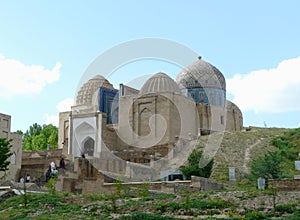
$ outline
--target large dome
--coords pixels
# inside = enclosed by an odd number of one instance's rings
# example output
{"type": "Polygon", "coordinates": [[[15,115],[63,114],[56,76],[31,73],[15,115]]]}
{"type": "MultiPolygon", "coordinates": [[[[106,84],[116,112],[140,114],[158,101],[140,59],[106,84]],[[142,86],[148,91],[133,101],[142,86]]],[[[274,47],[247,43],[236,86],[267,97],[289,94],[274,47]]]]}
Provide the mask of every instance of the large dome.
{"type": "Polygon", "coordinates": [[[214,66],[207,62],[203,60],[199,56],[198,60],[184,68],[177,76],[176,80],[183,95],[193,98],[195,102],[203,104],[220,106],[224,108],[226,99],[226,84],[225,79],[222,73],[214,66]]]}
{"type": "Polygon", "coordinates": [[[80,89],[77,94],[76,101],[76,105],[87,104],[92,104],[92,101],[94,93],[101,87],[104,87],[109,89],[114,90],[113,85],[101,75],[96,75],[91,79],[86,82],[80,89]]]}
{"type": "Polygon", "coordinates": [[[181,89],[186,88],[218,88],[224,90],[226,90],[226,84],[225,79],[222,73],[214,66],[207,62],[203,60],[202,60],[200,56],[197,61],[186,67],[177,75],[176,81],[181,89]]]}
{"type": "Polygon", "coordinates": [[[141,89],[139,93],[140,94],[156,93],[163,92],[169,92],[180,93],[180,90],[178,86],[175,81],[166,74],[161,72],[159,72],[154,75],[147,80],[141,89]]]}

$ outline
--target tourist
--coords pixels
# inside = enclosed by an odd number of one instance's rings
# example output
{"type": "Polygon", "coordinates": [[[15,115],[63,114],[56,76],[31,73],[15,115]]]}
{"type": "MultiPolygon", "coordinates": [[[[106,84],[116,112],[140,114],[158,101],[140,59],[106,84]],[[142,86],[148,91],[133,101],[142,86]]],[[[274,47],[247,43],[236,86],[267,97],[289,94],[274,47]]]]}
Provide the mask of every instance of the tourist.
{"type": "Polygon", "coordinates": [[[54,162],[52,161],[50,164],[51,169],[51,173],[54,174],[54,175],[58,173],[58,171],[54,162]]]}
{"type": "Polygon", "coordinates": [[[55,169],[56,166],[54,162],[53,161],[50,163],[51,171],[55,169]]]}
{"type": "Polygon", "coordinates": [[[46,173],[46,182],[48,182],[48,181],[51,177],[51,169],[48,169],[46,173]]]}
{"type": "Polygon", "coordinates": [[[28,173],[26,176],[26,181],[27,183],[30,182],[30,175],[28,173]]]}
{"type": "Polygon", "coordinates": [[[20,179],[20,183],[24,184],[22,183],[24,183],[24,178],[22,176],[20,179]]]}
{"type": "Polygon", "coordinates": [[[60,161],[60,168],[63,174],[65,171],[65,161],[63,157],[62,157],[60,161]]]}
{"type": "Polygon", "coordinates": [[[63,156],[60,161],[60,167],[61,169],[65,169],[65,162],[63,156]]]}

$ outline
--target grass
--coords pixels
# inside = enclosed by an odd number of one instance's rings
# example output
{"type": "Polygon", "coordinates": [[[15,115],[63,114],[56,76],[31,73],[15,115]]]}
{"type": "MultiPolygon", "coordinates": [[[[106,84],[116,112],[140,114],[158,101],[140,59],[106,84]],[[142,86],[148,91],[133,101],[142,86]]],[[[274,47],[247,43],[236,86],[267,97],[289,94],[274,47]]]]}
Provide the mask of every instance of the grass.
{"type": "MultiPolygon", "coordinates": [[[[215,180],[224,182],[228,181],[228,167],[236,167],[236,177],[238,178],[246,173],[247,173],[247,167],[250,168],[250,161],[251,161],[269,152],[278,150],[279,149],[271,144],[271,139],[278,136],[282,135],[290,129],[282,128],[266,128],[252,127],[251,131],[243,132],[225,132],[223,137],[222,142],[214,158],[214,164],[212,170],[211,178],[215,179],[215,180]],[[245,159],[246,154],[250,157],[245,159]]],[[[209,136],[201,136],[198,141],[197,149],[204,149],[208,140],[209,136]]],[[[211,137],[212,139],[214,134],[212,134],[211,137]]]]}
{"type": "MultiPolygon", "coordinates": [[[[111,195],[91,194],[84,195],[78,194],[59,193],[53,194],[32,194],[28,193],[28,203],[25,208],[22,196],[13,196],[4,200],[0,204],[0,219],[16,219],[20,220],[25,219],[105,219],[167,219],[190,219],[199,218],[205,216],[209,219],[223,219],[225,214],[232,219],[269,219],[275,216],[279,219],[283,215],[287,215],[286,219],[296,219],[300,210],[297,198],[293,201],[289,200],[291,196],[295,192],[283,192],[277,197],[284,198],[282,202],[277,204],[276,209],[264,214],[265,207],[271,206],[268,202],[273,197],[264,191],[257,191],[226,191],[204,192],[197,192],[179,195],[169,194],[150,194],[146,198],[144,194],[139,197],[127,198],[118,198],[112,203],[111,195]],[[264,203],[258,204],[254,207],[247,205],[259,200],[264,201],[264,203]],[[242,208],[246,210],[244,214],[240,214],[238,210],[242,208]],[[218,218],[221,213],[223,216],[218,218]]],[[[299,193],[298,199],[300,199],[299,193]]]]}

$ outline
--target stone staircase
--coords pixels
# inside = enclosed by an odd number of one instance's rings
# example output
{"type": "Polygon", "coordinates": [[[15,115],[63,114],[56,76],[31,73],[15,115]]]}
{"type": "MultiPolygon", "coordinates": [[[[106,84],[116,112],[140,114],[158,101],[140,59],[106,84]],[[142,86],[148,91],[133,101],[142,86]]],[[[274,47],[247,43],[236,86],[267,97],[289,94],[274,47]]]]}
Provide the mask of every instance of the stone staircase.
{"type": "MultiPolygon", "coordinates": [[[[62,149],[58,149],[56,150],[34,151],[28,152],[24,151],[22,154],[22,164],[21,169],[19,174],[19,178],[23,176],[25,178],[26,175],[29,174],[31,178],[31,182],[33,182],[40,186],[45,184],[46,180],[45,175],[47,170],[48,170],[50,162],[55,162],[56,165],[59,166],[59,162],[62,156],[62,149]]],[[[66,166],[68,166],[69,162],[70,161],[66,160],[66,166]]]]}

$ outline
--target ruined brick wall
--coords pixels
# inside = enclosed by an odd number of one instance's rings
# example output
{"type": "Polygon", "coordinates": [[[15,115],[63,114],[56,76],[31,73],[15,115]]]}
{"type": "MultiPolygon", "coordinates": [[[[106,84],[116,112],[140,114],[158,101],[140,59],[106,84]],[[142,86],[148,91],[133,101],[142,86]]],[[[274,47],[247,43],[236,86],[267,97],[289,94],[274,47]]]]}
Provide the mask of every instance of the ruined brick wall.
{"type": "Polygon", "coordinates": [[[35,181],[36,179],[43,178],[48,168],[50,163],[53,161],[58,166],[59,166],[59,162],[61,158],[62,154],[62,149],[59,149],[55,150],[43,150],[31,151],[29,152],[23,151],[22,156],[22,164],[19,179],[22,175],[24,178],[27,173],[31,176],[32,181],[35,181]]]}
{"type": "Polygon", "coordinates": [[[192,176],[191,178],[192,184],[191,182],[192,186],[193,186],[201,190],[201,191],[205,191],[220,190],[224,188],[223,184],[218,183],[215,181],[211,179],[202,177],[192,176]]]}
{"type": "Polygon", "coordinates": [[[269,179],[268,182],[268,186],[270,187],[274,187],[278,189],[279,190],[300,190],[300,179],[269,179]]]}

